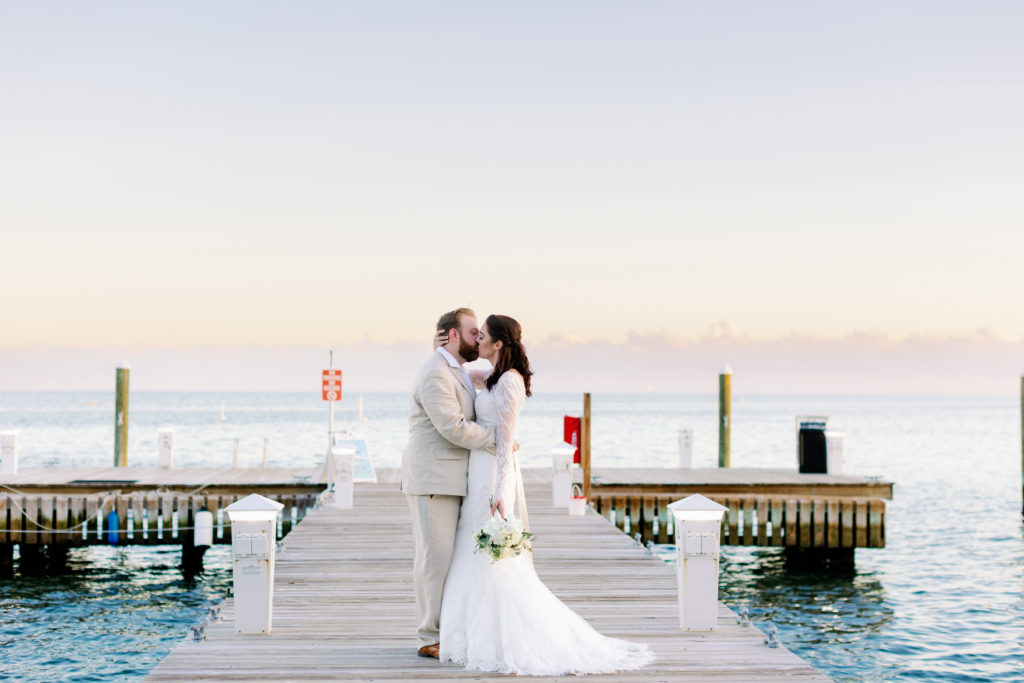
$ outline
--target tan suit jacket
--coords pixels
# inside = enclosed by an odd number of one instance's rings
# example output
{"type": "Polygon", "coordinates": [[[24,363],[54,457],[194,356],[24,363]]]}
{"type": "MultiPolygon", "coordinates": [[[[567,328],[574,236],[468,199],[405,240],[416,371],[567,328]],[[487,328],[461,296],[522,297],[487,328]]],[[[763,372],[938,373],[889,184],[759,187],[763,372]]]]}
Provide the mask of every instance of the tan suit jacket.
{"type": "Polygon", "coordinates": [[[409,440],[403,453],[401,481],[401,490],[408,495],[426,495],[437,494],[459,496],[466,496],[469,453],[471,449],[493,449],[495,442],[495,428],[475,424],[474,391],[461,368],[451,367],[439,353],[435,352],[422,368],[414,383],[411,401],[409,440]]]}

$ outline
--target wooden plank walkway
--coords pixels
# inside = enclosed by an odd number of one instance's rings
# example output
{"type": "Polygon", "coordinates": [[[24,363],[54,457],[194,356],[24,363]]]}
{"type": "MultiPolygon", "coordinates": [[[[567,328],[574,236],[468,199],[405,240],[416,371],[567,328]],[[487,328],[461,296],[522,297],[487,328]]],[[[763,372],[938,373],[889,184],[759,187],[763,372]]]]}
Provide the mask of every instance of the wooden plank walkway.
{"type": "MultiPolygon", "coordinates": [[[[412,589],[412,534],[407,502],[395,483],[382,476],[379,484],[356,484],[355,509],[344,511],[325,509],[312,512],[289,534],[277,559],[273,633],[257,637],[233,634],[233,599],[224,601],[223,620],[207,626],[205,642],[182,641],[156,668],[146,680],[329,680],[444,679],[479,680],[502,677],[484,675],[416,656],[414,601],[412,589]]],[[[577,518],[550,507],[550,488],[529,476],[527,493],[536,540],[535,560],[538,573],[554,593],[605,634],[649,644],[657,655],[657,662],[640,671],[596,676],[608,681],[725,681],[830,680],[785,648],[766,649],[758,629],[738,627],[734,613],[720,604],[718,632],[686,635],[678,627],[675,567],[647,554],[595,512],[577,518]]]]}

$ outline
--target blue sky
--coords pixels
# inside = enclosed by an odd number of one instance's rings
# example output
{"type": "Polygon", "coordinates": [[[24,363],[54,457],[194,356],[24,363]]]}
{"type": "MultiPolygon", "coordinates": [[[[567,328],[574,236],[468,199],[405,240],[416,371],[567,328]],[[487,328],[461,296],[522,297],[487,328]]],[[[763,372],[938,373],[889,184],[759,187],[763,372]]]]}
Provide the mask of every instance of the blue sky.
{"type": "MultiPolygon", "coordinates": [[[[869,2],[431,3],[38,3],[0,4],[0,228],[5,246],[0,277],[5,322],[0,347],[0,385],[29,389],[47,382],[36,357],[68,356],[76,382],[89,386],[126,354],[149,361],[164,386],[199,356],[253,350],[275,387],[292,388],[301,374],[282,380],[271,367],[314,348],[393,349],[389,364],[405,368],[440,312],[462,304],[519,318],[538,354],[565,369],[555,350],[576,344],[568,359],[604,349],[583,377],[634,352],[636,339],[667,339],[676,350],[634,372],[659,378],[659,362],[686,366],[707,338],[726,356],[741,353],[721,341],[723,329],[752,349],[752,373],[779,366],[781,350],[837,370],[855,366],[850,339],[875,340],[879,388],[889,359],[946,348],[936,363],[962,369],[955,389],[986,392],[1023,368],[1020,258],[1024,250],[1022,174],[1024,98],[1020,3],[869,2]],[[978,357],[1003,359],[985,371],[972,365],[978,357]]],[[[615,381],[644,390],[655,383],[632,375],[615,381]]],[[[845,377],[847,386],[864,384],[860,370],[845,377]]],[[[908,378],[931,388],[924,370],[908,378]]]]}

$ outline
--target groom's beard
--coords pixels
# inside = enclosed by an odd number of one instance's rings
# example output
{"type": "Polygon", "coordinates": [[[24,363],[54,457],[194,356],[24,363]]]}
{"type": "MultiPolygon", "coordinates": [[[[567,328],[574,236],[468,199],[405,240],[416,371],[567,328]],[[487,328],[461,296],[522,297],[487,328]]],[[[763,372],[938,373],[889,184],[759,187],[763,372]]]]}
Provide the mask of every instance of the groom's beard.
{"type": "Polygon", "coordinates": [[[459,354],[466,362],[471,362],[476,360],[479,354],[478,347],[467,343],[464,339],[460,339],[459,354]]]}

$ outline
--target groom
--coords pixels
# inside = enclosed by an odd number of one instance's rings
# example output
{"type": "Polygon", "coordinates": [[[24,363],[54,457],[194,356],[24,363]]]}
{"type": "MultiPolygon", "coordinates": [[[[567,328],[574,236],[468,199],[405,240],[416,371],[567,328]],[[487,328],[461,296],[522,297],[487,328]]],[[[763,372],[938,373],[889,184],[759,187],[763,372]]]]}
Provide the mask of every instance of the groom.
{"type": "Polygon", "coordinates": [[[467,490],[469,451],[473,449],[494,449],[495,429],[475,424],[475,390],[468,374],[461,365],[478,357],[478,324],[475,313],[467,308],[460,308],[440,316],[436,330],[448,337],[421,369],[413,385],[408,442],[402,455],[401,489],[407,496],[412,513],[415,544],[414,582],[418,627],[419,656],[439,658],[440,617],[442,592],[452,555],[461,501],[467,490]]]}

